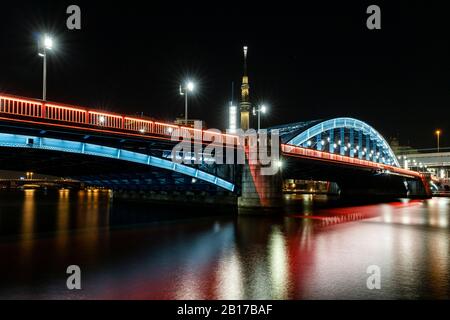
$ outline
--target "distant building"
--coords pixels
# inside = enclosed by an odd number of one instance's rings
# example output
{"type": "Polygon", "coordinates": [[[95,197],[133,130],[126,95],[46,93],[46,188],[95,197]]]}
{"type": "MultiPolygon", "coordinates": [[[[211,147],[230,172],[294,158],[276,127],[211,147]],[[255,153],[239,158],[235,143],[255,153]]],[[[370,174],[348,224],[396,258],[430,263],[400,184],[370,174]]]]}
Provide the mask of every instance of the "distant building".
{"type": "Polygon", "coordinates": [[[240,110],[240,116],[241,128],[245,131],[249,129],[250,125],[250,112],[251,106],[249,94],[249,89],[250,89],[248,76],[247,73],[247,55],[248,47],[244,45],[244,73],[242,79],[241,91],[240,110]]]}
{"type": "Polygon", "coordinates": [[[389,144],[392,150],[396,156],[406,155],[414,153],[418,153],[418,150],[409,146],[401,146],[397,138],[392,138],[389,144]]]}
{"type": "Polygon", "coordinates": [[[206,127],[206,122],[202,120],[196,119],[188,119],[186,123],[186,120],[183,118],[176,118],[176,121],[175,119],[174,124],[182,126],[190,127],[194,127],[195,123],[196,122],[200,122],[201,125],[204,130],[206,127]]]}

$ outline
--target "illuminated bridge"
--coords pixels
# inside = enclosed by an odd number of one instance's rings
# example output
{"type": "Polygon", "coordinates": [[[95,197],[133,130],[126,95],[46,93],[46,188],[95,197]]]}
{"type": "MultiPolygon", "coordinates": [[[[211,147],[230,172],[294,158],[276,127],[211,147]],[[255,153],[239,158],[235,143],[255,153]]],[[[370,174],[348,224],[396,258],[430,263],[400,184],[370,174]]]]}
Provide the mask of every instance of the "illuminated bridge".
{"type": "MultiPolygon", "coordinates": [[[[281,181],[285,178],[311,179],[336,182],[342,195],[430,196],[429,188],[425,179],[419,173],[401,168],[388,144],[376,130],[358,119],[342,118],[297,123],[271,128],[272,133],[276,128],[280,133],[281,169],[275,176],[260,176],[260,165],[242,165],[206,163],[188,165],[174,163],[169,155],[176,142],[171,140],[172,131],[179,129],[185,130],[194,135],[204,136],[207,131],[181,127],[146,117],[129,116],[76,106],[8,95],[0,93],[0,168],[6,170],[30,171],[78,180],[94,186],[107,187],[117,191],[128,190],[158,194],[194,195],[201,194],[213,199],[210,195],[240,197],[241,206],[272,206],[281,195],[281,181]]],[[[234,152],[242,147],[242,141],[237,136],[222,134],[223,141],[233,141],[234,152]]]]}

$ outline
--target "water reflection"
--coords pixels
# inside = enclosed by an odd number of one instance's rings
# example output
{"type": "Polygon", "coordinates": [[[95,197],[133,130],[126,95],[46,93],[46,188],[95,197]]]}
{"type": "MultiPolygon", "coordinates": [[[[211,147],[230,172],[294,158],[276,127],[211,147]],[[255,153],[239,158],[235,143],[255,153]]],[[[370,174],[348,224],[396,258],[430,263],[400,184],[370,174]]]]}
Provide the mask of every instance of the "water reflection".
{"type": "Polygon", "coordinates": [[[179,208],[159,208],[152,205],[126,204],[111,200],[107,192],[63,191],[48,194],[30,190],[23,193],[0,194],[0,209],[0,254],[10,259],[1,259],[0,272],[6,277],[0,288],[0,298],[183,299],[344,299],[449,298],[449,224],[450,198],[436,198],[425,201],[402,201],[384,204],[340,205],[319,197],[304,196],[292,197],[286,214],[273,217],[236,216],[155,222],[153,216],[170,215],[179,216],[179,208]],[[83,291],[74,292],[65,290],[65,268],[70,264],[79,264],[83,271],[83,291]],[[371,265],[379,265],[382,273],[382,290],[370,290],[366,289],[367,269],[371,265]]]}

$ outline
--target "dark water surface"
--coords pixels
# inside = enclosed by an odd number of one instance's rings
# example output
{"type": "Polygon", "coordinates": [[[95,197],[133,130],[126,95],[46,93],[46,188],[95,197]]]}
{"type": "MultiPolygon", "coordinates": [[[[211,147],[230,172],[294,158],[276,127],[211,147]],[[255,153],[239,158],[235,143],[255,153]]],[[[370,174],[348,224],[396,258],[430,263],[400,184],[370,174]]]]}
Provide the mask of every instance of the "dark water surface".
{"type": "MultiPolygon", "coordinates": [[[[21,192],[0,192],[0,298],[65,299],[346,299],[385,299],[450,298],[449,218],[450,198],[438,198],[422,201],[404,200],[385,204],[345,205],[322,196],[290,196],[288,207],[276,217],[235,216],[205,217],[157,222],[161,217],[194,213],[193,209],[160,207],[150,204],[131,204],[109,199],[109,192],[59,191],[46,193],[28,190],[21,192]],[[66,268],[70,265],[79,265],[82,273],[82,290],[72,292],[66,288],[66,268]],[[368,290],[366,283],[368,276],[367,267],[377,265],[381,271],[381,290],[368,290]]],[[[197,209],[196,214],[209,214],[197,209]]]]}

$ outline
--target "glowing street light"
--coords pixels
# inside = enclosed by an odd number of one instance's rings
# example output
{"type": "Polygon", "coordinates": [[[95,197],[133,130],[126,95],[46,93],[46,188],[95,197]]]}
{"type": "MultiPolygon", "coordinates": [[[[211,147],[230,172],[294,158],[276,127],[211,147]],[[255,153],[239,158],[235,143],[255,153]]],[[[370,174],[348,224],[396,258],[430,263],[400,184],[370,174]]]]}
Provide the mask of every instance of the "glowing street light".
{"type": "Polygon", "coordinates": [[[46,102],[46,95],[47,69],[47,51],[53,49],[53,40],[49,35],[45,34],[44,34],[42,38],[40,39],[39,44],[39,50],[38,54],[43,58],[43,89],[42,100],[46,102]]]}
{"type": "Polygon", "coordinates": [[[185,97],[185,125],[189,124],[188,123],[188,92],[192,92],[195,90],[195,86],[194,82],[190,81],[187,81],[184,85],[180,85],[180,95],[184,95],[185,97]]]}
{"type": "Polygon", "coordinates": [[[260,105],[257,109],[253,108],[253,115],[256,115],[257,113],[258,119],[258,132],[260,131],[261,113],[265,114],[267,111],[267,107],[263,104],[264,105],[260,105]]]}
{"type": "Polygon", "coordinates": [[[440,139],[441,129],[440,131],[439,129],[435,131],[435,133],[437,137],[437,152],[441,151],[440,150],[440,139]]]}

